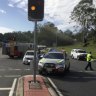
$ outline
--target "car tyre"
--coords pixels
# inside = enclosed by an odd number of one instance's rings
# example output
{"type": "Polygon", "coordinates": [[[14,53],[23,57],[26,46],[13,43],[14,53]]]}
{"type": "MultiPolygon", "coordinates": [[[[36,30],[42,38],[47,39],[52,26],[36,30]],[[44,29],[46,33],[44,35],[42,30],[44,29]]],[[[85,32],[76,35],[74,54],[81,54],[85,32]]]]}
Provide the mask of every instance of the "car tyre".
{"type": "Polygon", "coordinates": [[[80,60],[79,56],[77,56],[77,60],[80,60]]]}
{"type": "Polygon", "coordinates": [[[71,58],[74,59],[74,56],[72,54],[71,58]]]}
{"type": "Polygon", "coordinates": [[[41,69],[43,70],[39,70],[39,74],[43,75],[47,75],[49,73],[45,70],[47,69],[41,69]]]}
{"type": "Polygon", "coordinates": [[[70,72],[70,62],[68,68],[66,68],[66,72],[70,72]]]}

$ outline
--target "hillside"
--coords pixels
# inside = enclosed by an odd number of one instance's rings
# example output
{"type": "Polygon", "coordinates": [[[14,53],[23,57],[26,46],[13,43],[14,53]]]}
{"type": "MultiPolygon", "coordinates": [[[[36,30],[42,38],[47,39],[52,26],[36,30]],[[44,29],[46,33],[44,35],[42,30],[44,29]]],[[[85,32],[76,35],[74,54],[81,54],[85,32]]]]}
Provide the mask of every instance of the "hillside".
{"type": "Polygon", "coordinates": [[[81,43],[76,44],[67,46],[58,47],[59,50],[63,48],[70,54],[71,50],[75,48],[81,48],[87,51],[88,52],[90,52],[91,51],[94,58],[96,58],[96,44],[94,44],[90,43],[87,47],[83,47],[81,43]]]}

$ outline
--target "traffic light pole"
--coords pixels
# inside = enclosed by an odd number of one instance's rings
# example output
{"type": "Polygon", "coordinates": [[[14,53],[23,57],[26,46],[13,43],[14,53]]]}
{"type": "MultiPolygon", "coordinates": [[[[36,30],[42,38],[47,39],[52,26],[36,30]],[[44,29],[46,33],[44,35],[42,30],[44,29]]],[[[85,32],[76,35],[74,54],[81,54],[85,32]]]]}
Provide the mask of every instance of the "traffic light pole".
{"type": "Polygon", "coordinates": [[[34,34],[34,66],[33,64],[34,69],[33,72],[34,70],[33,75],[34,80],[33,80],[35,84],[36,82],[36,73],[37,65],[36,67],[37,63],[37,59],[36,61],[37,57],[36,59],[37,55],[36,52],[37,54],[37,39],[36,35],[37,31],[37,21],[42,21],[44,17],[44,0],[28,0],[28,20],[30,21],[34,21],[35,25],[34,34]]]}
{"type": "Polygon", "coordinates": [[[35,21],[35,25],[34,36],[34,75],[33,73],[34,80],[33,80],[35,84],[36,82],[36,69],[37,65],[36,67],[37,63],[37,57],[36,59],[37,55],[36,53],[37,51],[37,21],[35,21]]]}

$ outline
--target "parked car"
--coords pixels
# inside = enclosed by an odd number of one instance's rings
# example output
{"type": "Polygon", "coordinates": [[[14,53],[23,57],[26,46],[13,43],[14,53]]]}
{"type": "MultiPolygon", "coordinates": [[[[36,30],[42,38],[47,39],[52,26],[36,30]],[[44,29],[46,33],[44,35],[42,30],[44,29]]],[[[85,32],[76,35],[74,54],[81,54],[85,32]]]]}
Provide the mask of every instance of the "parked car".
{"type": "Polygon", "coordinates": [[[67,55],[65,59],[65,54],[64,56],[63,52],[49,52],[45,54],[43,58],[39,61],[38,66],[38,70],[40,74],[53,73],[64,73],[65,71],[69,71],[70,66],[70,62],[68,57],[67,55]]]}
{"type": "Polygon", "coordinates": [[[72,59],[82,60],[86,60],[87,52],[85,50],[81,49],[72,49],[71,51],[71,55],[72,59]]]}
{"type": "MultiPolygon", "coordinates": [[[[30,50],[26,51],[26,52],[23,58],[23,64],[30,64],[31,61],[34,60],[34,50],[30,50]]],[[[37,59],[38,61],[38,57],[37,55],[37,59]]]]}

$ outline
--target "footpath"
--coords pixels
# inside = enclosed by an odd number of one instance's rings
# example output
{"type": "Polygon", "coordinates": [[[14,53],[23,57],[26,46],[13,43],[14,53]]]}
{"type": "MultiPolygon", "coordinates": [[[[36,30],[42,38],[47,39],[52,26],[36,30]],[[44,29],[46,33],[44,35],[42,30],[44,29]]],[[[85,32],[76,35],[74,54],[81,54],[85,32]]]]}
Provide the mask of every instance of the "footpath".
{"type": "Polygon", "coordinates": [[[63,96],[61,93],[54,84],[51,80],[50,78],[47,78],[40,75],[36,75],[36,82],[34,83],[33,79],[34,81],[33,77],[34,79],[33,75],[26,75],[24,76],[19,78],[18,81],[17,87],[16,90],[16,96],[63,96]]]}

